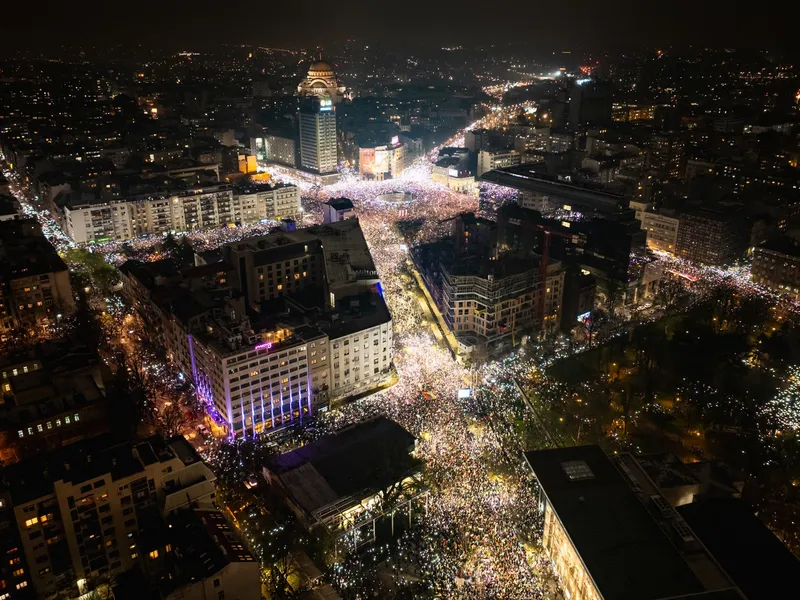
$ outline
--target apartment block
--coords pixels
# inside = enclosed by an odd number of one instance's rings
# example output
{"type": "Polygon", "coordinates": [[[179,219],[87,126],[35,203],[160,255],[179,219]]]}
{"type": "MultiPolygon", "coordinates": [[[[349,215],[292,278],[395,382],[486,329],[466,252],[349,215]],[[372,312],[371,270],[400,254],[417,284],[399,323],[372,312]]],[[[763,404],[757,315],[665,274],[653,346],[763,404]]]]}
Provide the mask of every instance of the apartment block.
{"type": "Polygon", "coordinates": [[[0,337],[6,338],[19,329],[41,333],[56,323],[59,318],[72,314],[76,308],[67,266],[43,234],[40,224],[34,219],[21,219],[0,222],[0,337]]]}
{"type": "Polygon", "coordinates": [[[11,465],[4,470],[6,501],[11,504],[33,588],[40,599],[66,594],[71,597],[85,593],[116,575],[140,565],[143,558],[140,543],[145,524],[154,516],[165,517],[184,508],[212,508],[215,495],[214,475],[183,437],[166,440],[156,436],[137,442],[116,443],[110,436],[100,436],[11,465]]]}
{"type": "Polygon", "coordinates": [[[171,231],[193,231],[227,225],[257,223],[267,219],[296,218],[301,214],[299,190],[293,186],[255,184],[243,187],[236,187],[226,184],[217,184],[205,187],[165,192],[158,191],[119,198],[106,198],[80,193],[69,194],[60,207],[64,229],[74,242],[84,243],[127,240],[146,234],[159,234],[171,231]]]}

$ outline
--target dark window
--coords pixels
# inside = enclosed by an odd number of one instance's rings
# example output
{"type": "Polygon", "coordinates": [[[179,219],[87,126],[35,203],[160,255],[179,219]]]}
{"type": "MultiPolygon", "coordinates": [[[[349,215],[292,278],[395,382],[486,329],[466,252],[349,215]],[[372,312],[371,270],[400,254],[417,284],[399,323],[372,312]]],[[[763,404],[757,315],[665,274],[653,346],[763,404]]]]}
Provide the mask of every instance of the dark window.
{"type": "Polygon", "coordinates": [[[97,480],[99,481],[95,481],[93,485],[95,489],[102,487],[104,485],[104,481],[102,480],[97,480]]]}
{"type": "Polygon", "coordinates": [[[131,519],[124,522],[125,527],[128,527],[135,526],[136,522],[136,520],[135,519],[131,519]]]}
{"type": "Polygon", "coordinates": [[[86,493],[92,490],[92,488],[91,484],[80,487],[80,492],[82,493],[86,493]]]}
{"type": "Polygon", "coordinates": [[[32,540],[41,537],[42,533],[41,531],[35,531],[29,535],[29,539],[32,540]]]}
{"type": "Polygon", "coordinates": [[[213,584],[213,585],[215,588],[220,587],[220,579],[216,578],[218,579],[214,579],[213,584]]]}

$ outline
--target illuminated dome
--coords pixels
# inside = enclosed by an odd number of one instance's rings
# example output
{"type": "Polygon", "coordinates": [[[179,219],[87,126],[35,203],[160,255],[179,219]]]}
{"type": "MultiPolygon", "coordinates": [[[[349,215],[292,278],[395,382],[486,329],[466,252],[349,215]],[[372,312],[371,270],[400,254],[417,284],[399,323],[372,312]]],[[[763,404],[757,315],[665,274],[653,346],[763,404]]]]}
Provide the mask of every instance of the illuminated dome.
{"type": "Polygon", "coordinates": [[[316,77],[333,76],[333,70],[332,66],[328,63],[323,61],[317,61],[312,64],[309,69],[308,74],[309,77],[316,77]]]}
{"type": "Polygon", "coordinates": [[[346,89],[338,84],[333,68],[329,63],[320,59],[310,65],[306,78],[299,83],[297,90],[298,95],[303,96],[311,96],[321,98],[330,98],[334,104],[341,100],[346,89]]]}

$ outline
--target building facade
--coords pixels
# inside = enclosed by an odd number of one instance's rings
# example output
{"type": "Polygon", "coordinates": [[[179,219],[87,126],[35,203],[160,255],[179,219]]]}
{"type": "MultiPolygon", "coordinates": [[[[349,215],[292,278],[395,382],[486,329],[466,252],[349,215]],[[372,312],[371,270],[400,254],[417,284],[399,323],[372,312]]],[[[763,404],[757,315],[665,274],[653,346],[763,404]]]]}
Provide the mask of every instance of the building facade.
{"type": "Polygon", "coordinates": [[[263,185],[240,190],[229,185],[215,185],[174,194],[150,195],[102,201],[84,201],[78,196],[74,196],[63,207],[63,222],[66,233],[77,243],[86,243],[128,240],[147,234],[159,234],[171,231],[193,231],[226,225],[258,223],[263,220],[300,216],[300,191],[294,186],[269,186],[263,185]]]}
{"type": "Polygon", "coordinates": [[[678,234],[680,222],[678,218],[661,213],[645,211],[641,213],[641,221],[642,227],[647,233],[647,244],[650,249],[659,251],[668,252],[672,254],[676,253],[678,234]]]}
{"type": "Polygon", "coordinates": [[[479,177],[487,172],[495,169],[513,167],[521,164],[521,155],[515,150],[504,150],[500,151],[486,150],[481,150],[478,154],[478,159],[477,176],[479,177]]]}
{"type": "Polygon", "coordinates": [[[61,318],[73,314],[76,306],[67,266],[44,236],[40,225],[33,218],[0,222],[0,338],[6,338],[21,330],[38,333],[45,331],[61,318]]]}
{"type": "Polygon", "coordinates": [[[26,561],[32,572],[32,584],[39,598],[53,597],[59,593],[84,594],[100,582],[134,567],[145,558],[140,554],[139,541],[145,514],[152,511],[163,516],[187,506],[211,506],[215,495],[214,474],[202,461],[186,440],[181,437],[166,442],[158,436],[142,441],[118,445],[102,435],[54,452],[24,461],[6,469],[8,499],[12,503],[17,527],[20,532],[26,561]]]}
{"type": "Polygon", "coordinates": [[[336,171],[338,164],[337,131],[335,108],[330,98],[308,98],[301,106],[299,117],[300,151],[300,168],[318,174],[332,173],[336,171]]]}
{"type": "Polygon", "coordinates": [[[735,215],[728,211],[709,209],[698,209],[693,211],[680,214],[678,234],[676,244],[676,256],[707,265],[724,265],[732,263],[743,255],[746,243],[741,226],[735,215]]]}
{"type": "Polygon", "coordinates": [[[800,245],[793,239],[786,237],[781,237],[758,246],[754,250],[751,271],[751,277],[754,282],[791,297],[795,300],[800,299],[800,245]]]}

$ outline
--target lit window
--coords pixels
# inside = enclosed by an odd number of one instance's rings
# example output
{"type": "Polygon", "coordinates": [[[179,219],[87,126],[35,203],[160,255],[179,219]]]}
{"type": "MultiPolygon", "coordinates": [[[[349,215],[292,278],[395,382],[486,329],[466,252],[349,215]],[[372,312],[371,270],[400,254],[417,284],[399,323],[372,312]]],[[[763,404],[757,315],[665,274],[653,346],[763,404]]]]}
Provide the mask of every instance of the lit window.
{"type": "Polygon", "coordinates": [[[165,551],[167,552],[171,552],[172,549],[170,544],[167,544],[165,547],[165,551]]]}
{"type": "Polygon", "coordinates": [[[24,574],[24,569],[21,568],[14,571],[13,571],[12,575],[15,576],[20,576],[24,574]]]}
{"type": "Polygon", "coordinates": [[[48,421],[50,422],[47,422],[47,429],[52,429],[52,422],[48,421]]]}
{"type": "Polygon", "coordinates": [[[23,430],[19,430],[18,432],[18,436],[21,438],[24,437],[24,432],[23,430]]]}
{"type": "Polygon", "coordinates": [[[38,432],[43,432],[43,426],[42,424],[38,424],[37,427],[38,432]]]}
{"type": "Polygon", "coordinates": [[[55,423],[57,427],[60,427],[61,425],[61,419],[56,419],[55,423]]]}
{"type": "Polygon", "coordinates": [[[75,415],[74,413],[74,421],[77,422],[80,420],[79,416],[80,415],[76,413],[75,415]]]}
{"type": "Polygon", "coordinates": [[[65,425],[66,424],[70,424],[70,417],[68,416],[66,416],[64,420],[65,425]]]}
{"type": "Polygon", "coordinates": [[[158,551],[159,550],[154,550],[149,553],[149,557],[152,559],[157,559],[159,554],[158,551]]]}
{"type": "Polygon", "coordinates": [[[17,590],[27,587],[28,583],[27,581],[23,581],[15,585],[17,590]]]}

